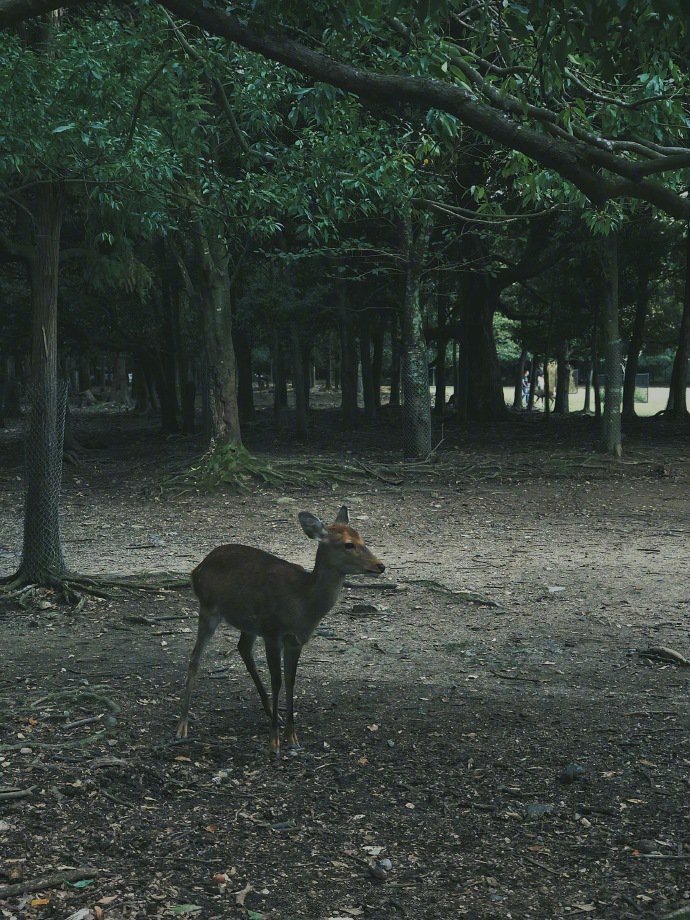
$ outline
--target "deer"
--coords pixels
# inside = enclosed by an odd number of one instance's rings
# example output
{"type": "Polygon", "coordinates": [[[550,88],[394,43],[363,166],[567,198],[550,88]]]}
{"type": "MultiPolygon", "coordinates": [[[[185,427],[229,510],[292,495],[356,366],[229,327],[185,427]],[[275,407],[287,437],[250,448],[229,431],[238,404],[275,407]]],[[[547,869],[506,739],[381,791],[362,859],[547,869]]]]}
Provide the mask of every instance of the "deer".
{"type": "Polygon", "coordinates": [[[385,571],[385,565],[370,551],[357,531],[351,527],[348,509],[342,505],[333,524],[327,526],[315,515],[302,511],[297,515],[304,534],[318,542],[314,567],[311,573],[299,565],[257,548],[238,544],[227,544],[214,548],[192,572],[192,584],[199,603],[198,633],[189,662],[177,733],[178,740],[188,737],[190,699],[203,654],[221,620],[239,631],[238,651],[257,689],[263,708],[270,720],[269,750],[280,756],[280,732],[279,699],[283,669],[286,689],[285,740],[289,750],[299,750],[294,721],[294,688],[298,663],[303,648],[322,619],[336,604],[346,575],[362,574],[378,576],[385,571]],[[253,649],[258,636],[263,639],[270,676],[272,696],[270,700],[255,663],[253,649]]]}

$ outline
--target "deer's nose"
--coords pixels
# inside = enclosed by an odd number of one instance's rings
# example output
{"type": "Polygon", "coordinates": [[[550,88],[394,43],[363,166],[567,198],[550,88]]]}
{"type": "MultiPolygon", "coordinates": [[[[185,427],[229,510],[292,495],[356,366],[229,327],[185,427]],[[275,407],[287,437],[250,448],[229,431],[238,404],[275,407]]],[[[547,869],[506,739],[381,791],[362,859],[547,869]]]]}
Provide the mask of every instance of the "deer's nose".
{"type": "Polygon", "coordinates": [[[380,573],[384,573],[386,568],[384,564],[378,561],[377,565],[377,569],[380,573]]]}

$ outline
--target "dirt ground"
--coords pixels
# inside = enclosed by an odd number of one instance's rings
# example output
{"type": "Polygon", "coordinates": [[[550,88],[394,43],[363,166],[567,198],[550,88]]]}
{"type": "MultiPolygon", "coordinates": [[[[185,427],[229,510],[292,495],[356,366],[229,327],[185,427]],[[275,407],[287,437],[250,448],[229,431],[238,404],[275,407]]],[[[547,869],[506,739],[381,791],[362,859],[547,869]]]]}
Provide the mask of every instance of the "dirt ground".
{"type": "MultiPolygon", "coordinates": [[[[44,591],[25,604],[0,600],[0,918],[118,919],[175,917],[319,920],[354,918],[660,918],[690,904],[689,667],[639,653],[661,645],[690,658],[688,565],[690,436],[644,422],[626,438],[624,463],[610,462],[592,449],[597,435],[587,418],[561,425],[521,418],[476,435],[446,425],[438,463],[398,467],[397,420],[352,436],[324,412],[306,447],[260,423],[247,434],[250,448],[278,456],[360,459],[396,484],[368,475],[303,491],[257,488],[247,495],[174,495],[157,488],[162,474],[191,461],[200,442],[163,439],[144,421],[124,416],[83,416],[76,427],[86,447],[82,466],[65,468],[62,513],[65,556],[71,569],[82,574],[186,573],[221,542],[248,542],[310,567],[315,551],[295,520],[303,508],[330,519],[345,502],[355,525],[388,568],[382,580],[353,579],[302,655],[297,684],[298,731],[304,750],[275,759],[268,754],[268,726],[229,629],[219,630],[201,667],[188,743],[174,742],[179,697],[195,630],[196,606],[189,587],[90,598],[78,614],[44,591]]],[[[21,539],[21,465],[17,431],[0,432],[0,574],[13,572],[21,539]]]]}

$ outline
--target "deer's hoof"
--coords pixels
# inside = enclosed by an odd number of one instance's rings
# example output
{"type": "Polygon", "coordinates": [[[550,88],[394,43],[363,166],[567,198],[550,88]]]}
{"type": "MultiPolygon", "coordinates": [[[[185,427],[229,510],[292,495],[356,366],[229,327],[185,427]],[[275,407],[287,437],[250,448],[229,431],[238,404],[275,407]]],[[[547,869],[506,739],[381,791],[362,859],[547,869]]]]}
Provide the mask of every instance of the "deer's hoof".
{"type": "Polygon", "coordinates": [[[303,750],[297,738],[296,734],[293,732],[287,734],[285,739],[286,745],[291,752],[297,752],[303,750]]]}

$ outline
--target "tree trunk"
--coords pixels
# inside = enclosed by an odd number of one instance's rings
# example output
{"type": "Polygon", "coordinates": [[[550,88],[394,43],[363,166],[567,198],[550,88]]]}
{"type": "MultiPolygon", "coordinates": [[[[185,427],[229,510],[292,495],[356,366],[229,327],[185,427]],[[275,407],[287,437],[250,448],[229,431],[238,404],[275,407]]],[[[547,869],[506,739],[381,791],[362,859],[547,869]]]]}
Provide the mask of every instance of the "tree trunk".
{"type": "Polygon", "coordinates": [[[360,357],[362,376],[362,386],[365,420],[370,423],[374,423],[376,416],[376,405],[374,391],[371,333],[369,313],[365,310],[359,313],[359,335],[360,357]]]}
{"type": "Polygon", "coordinates": [[[462,349],[466,363],[467,394],[465,404],[467,419],[492,421],[502,418],[506,411],[505,402],[493,328],[495,304],[490,284],[482,274],[470,275],[465,288],[465,295],[463,299],[464,330],[462,349]]]}
{"type": "Polygon", "coordinates": [[[399,332],[399,316],[397,312],[393,315],[391,325],[391,375],[389,405],[390,407],[399,408],[401,403],[401,396],[400,392],[402,343],[399,332]]]}
{"type": "Polygon", "coordinates": [[[424,334],[421,301],[421,281],[424,262],[431,231],[431,222],[425,217],[416,229],[410,215],[405,214],[402,225],[404,253],[406,260],[406,281],[403,311],[402,383],[403,387],[403,449],[406,457],[420,459],[427,457],[431,451],[431,414],[428,369],[428,353],[424,334]]]}
{"type": "Polygon", "coordinates": [[[40,185],[34,211],[36,245],[30,269],[33,322],[31,413],[26,449],[26,491],[23,552],[18,577],[25,582],[46,585],[63,576],[65,569],[60,536],[59,511],[62,471],[62,444],[64,428],[64,407],[58,393],[57,370],[57,315],[60,239],[62,220],[62,191],[55,183],[40,185]]]}
{"type": "Polygon", "coordinates": [[[528,349],[522,348],[519,358],[516,364],[514,386],[513,405],[513,410],[522,409],[523,397],[523,382],[528,355],[528,349]]]}
{"type": "Polygon", "coordinates": [[[302,366],[303,393],[306,409],[309,410],[310,404],[311,390],[316,386],[315,369],[311,359],[312,345],[307,336],[300,334],[298,328],[298,337],[300,342],[302,366]]]}
{"type": "Polygon", "coordinates": [[[544,357],[544,370],[543,374],[544,380],[544,391],[543,395],[544,409],[544,414],[547,421],[550,418],[551,412],[550,402],[552,390],[552,384],[549,366],[549,356],[547,352],[544,357]]]}
{"type": "Polygon", "coordinates": [[[457,372],[455,386],[455,409],[458,420],[464,423],[468,421],[469,411],[470,381],[471,371],[468,342],[469,337],[468,328],[469,324],[468,313],[468,305],[461,301],[459,322],[460,328],[460,338],[458,344],[458,355],[457,372]]]}
{"type": "Polygon", "coordinates": [[[623,389],[622,418],[630,419],[635,417],[635,402],[636,380],[639,363],[639,357],[642,347],[649,300],[649,276],[647,263],[643,259],[638,265],[637,288],[637,294],[634,320],[628,350],[623,389]]]}
{"type": "Polygon", "coordinates": [[[527,404],[527,410],[531,412],[533,409],[537,383],[537,368],[539,364],[539,360],[537,355],[533,355],[530,366],[530,376],[528,397],[527,404]]]}
{"type": "Polygon", "coordinates": [[[88,389],[90,389],[91,383],[90,363],[87,357],[81,355],[78,362],[77,377],[78,382],[77,384],[79,392],[83,392],[88,389]]]}
{"type": "Polygon", "coordinates": [[[241,445],[241,434],[237,398],[235,353],[232,338],[232,317],[227,245],[215,227],[208,234],[200,224],[198,241],[202,280],[202,306],[206,379],[211,425],[211,440],[218,445],[230,444],[241,445]]]}
{"type": "Polygon", "coordinates": [[[618,317],[619,300],[618,295],[618,272],[617,239],[613,233],[606,239],[604,264],[605,296],[604,302],[605,308],[604,319],[606,380],[602,437],[603,449],[617,458],[622,456],[621,407],[621,344],[618,317]]]}
{"type": "Polygon", "coordinates": [[[129,383],[127,373],[126,355],[118,352],[113,355],[112,362],[113,371],[112,400],[127,408],[131,406],[129,394],[129,383]]]}
{"type": "Polygon", "coordinates": [[[0,353],[0,428],[6,428],[5,415],[6,396],[8,387],[8,368],[9,360],[4,354],[0,353]]]}
{"type": "Polygon", "coordinates": [[[569,341],[564,339],[560,343],[557,355],[556,390],[556,394],[554,410],[555,414],[565,415],[569,414],[569,393],[570,375],[569,352],[569,341]]]}
{"type": "Polygon", "coordinates": [[[666,412],[672,417],[680,420],[688,418],[687,396],[688,374],[688,360],[690,356],[690,223],[686,231],[686,267],[683,310],[680,327],[678,345],[673,365],[667,407],[666,412]]]}
{"type": "Polygon", "coordinates": [[[305,366],[302,345],[297,324],[293,323],[291,327],[291,350],[293,386],[295,401],[295,435],[300,438],[306,438],[308,431],[308,408],[305,383],[305,366]]]}
{"type": "Polygon", "coordinates": [[[272,343],[272,363],[274,394],[274,416],[279,420],[287,408],[288,403],[287,392],[287,385],[282,345],[281,333],[278,329],[274,329],[272,343]]]}
{"type": "Polygon", "coordinates": [[[233,327],[233,339],[237,368],[238,411],[241,424],[253,421],[255,417],[255,410],[253,396],[253,384],[252,357],[250,341],[247,332],[235,323],[233,327]]]}
{"type": "Polygon", "coordinates": [[[438,336],[437,341],[436,374],[434,398],[434,415],[440,418],[445,413],[447,378],[447,368],[446,355],[448,340],[445,336],[438,336]]]}
{"type": "Polygon", "coordinates": [[[19,418],[22,413],[21,407],[22,395],[22,388],[20,376],[17,372],[17,367],[19,360],[14,356],[10,355],[7,359],[6,365],[7,371],[4,408],[6,418],[19,418]]]}
{"type": "Polygon", "coordinates": [[[326,363],[324,389],[327,391],[334,389],[335,383],[333,344],[332,332],[330,329],[326,334],[326,339],[325,343],[326,351],[326,363]]]}
{"type": "Polygon", "coordinates": [[[138,415],[147,415],[151,410],[148,387],[143,365],[145,361],[140,353],[135,353],[134,358],[133,380],[132,385],[134,404],[134,412],[138,415]]]}
{"type": "Polygon", "coordinates": [[[176,434],[179,430],[179,408],[176,385],[176,373],[174,355],[164,344],[158,351],[152,362],[155,386],[161,415],[161,428],[164,434],[176,434]]]}
{"type": "Polygon", "coordinates": [[[597,420],[601,419],[602,412],[601,399],[601,393],[599,381],[599,339],[600,305],[598,297],[594,309],[591,334],[590,353],[591,372],[592,388],[594,396],[595,416],[597,420]]]}
{"type": "Polygon", "coordinates": [[[354,427],[357,419],[357,371],[358,367],[356,341],[353,318],[347,306],[345,287],[341,291],[340,316],[341,348],[341,405],[343,424],[347,427],[354,427]]]}
{"type": "Polygon", "coordinates": [[[438,332],[436,339],[435,387],[433,412],[436,417],[442,418],[445,412],[446,404],[447,367],[446,360],[448,337],[443,331],[447,321],[445,289],[442,296],[437,296],[437,307],[436,311],[438,332]]]}
{"type": "Polygon", "coordinates": [[[372,341],[373,348],[372,353],[372,380],[375,412],[378,416],[381,406],[381,384],[383,360],[383,353],[384,335],[380,321],[373,332],[372,341]]]}

